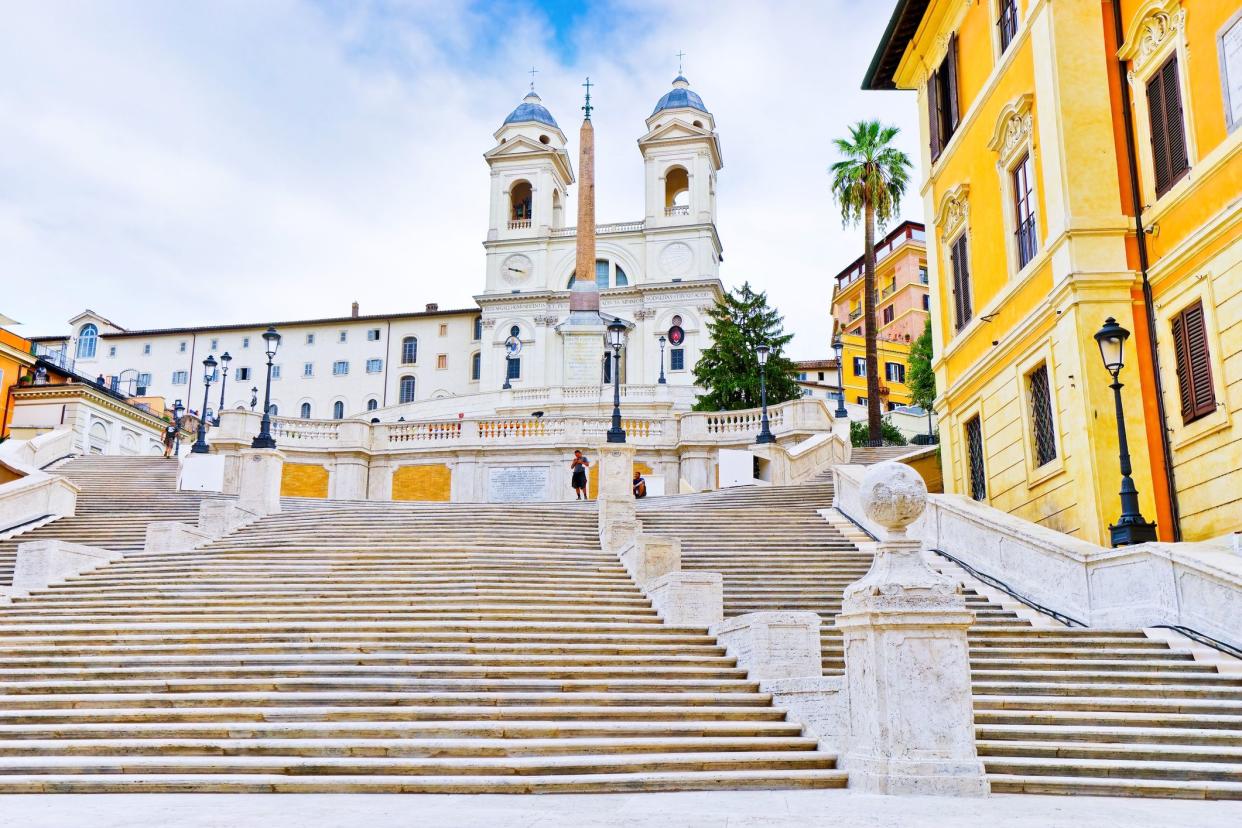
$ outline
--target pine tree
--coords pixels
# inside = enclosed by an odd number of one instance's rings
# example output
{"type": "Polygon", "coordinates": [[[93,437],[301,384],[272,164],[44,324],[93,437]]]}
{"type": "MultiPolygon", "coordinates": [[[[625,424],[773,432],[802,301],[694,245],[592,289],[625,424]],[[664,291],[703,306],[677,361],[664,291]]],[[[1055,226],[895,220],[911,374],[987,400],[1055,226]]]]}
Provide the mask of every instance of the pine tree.
{"type": "Polygon", "coordinates": [[[768,306],[766,293],[754,291],[747,282],[739,288],[729,292],[708,312],[707,328],[713,344],[703,351],[694,370],[695,382],[707,391],[696,401],[694,408],[699,411],[736,410],[760,407],[760,371],[755,347],[766,343],[771,349],[766,368],[767,399],[769,406],[801,397],[801,391],[794,377],[795,365],[782,352],[793,336],[783,331],[783,319],[776,310],[768,306]]]}

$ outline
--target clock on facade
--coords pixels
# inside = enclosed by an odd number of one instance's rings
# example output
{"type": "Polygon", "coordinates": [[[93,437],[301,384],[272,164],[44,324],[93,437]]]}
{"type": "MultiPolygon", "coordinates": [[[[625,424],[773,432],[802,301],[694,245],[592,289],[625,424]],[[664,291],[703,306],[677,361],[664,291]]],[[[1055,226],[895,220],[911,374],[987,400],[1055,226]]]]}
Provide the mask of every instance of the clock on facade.
{"type": "Polygon", "coordinates": [[[501,265],[501,276],[510,284],[520,284],[528,280],[532,272],[533,264],[530,258],[523,254],[514,254],[504,259],[501,265]]]}

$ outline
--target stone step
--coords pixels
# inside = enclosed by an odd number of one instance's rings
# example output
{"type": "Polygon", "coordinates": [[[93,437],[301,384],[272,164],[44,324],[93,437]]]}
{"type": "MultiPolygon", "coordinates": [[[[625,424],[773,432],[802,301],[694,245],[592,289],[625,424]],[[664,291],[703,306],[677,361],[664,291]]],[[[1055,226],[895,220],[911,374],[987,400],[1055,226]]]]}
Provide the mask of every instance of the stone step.
{"type": "MultiPolygon", "coordinates": [[[[1242,799],[1242,784],[1231,782],[1098,778],[1074,774],[1060,777],[1048,776],[1035,776],[989,773],[988,778],[993,793],[1020,793],[1048,795],[1119,796],[1183,799],[1233,800],[1242,799]]],[[[1074,767],[1067,767],[1066,772],[1074,771],[1074,767]]]]}

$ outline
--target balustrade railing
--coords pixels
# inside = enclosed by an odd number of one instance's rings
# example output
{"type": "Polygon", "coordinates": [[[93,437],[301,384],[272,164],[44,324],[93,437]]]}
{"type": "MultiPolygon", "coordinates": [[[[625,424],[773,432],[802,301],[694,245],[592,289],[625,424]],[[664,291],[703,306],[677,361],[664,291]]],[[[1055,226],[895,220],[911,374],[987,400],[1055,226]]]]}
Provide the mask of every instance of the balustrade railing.
{"type": "Polygon", "coordinates": [[[675,205],[666,208],[664,213],[666,217],[681,216],[689,216],[689,205],[675,205]]]}
{"type": "MultiPolygon", "coordinates": [[[[645,221],[630,221],[596,225],[596,235],[602,235],[614,233],[634,232],[643,230],[645,226],[645,221]]],[[[571,237],[576,235],[576,227],[570,227],[554,228],[551,232],[551,237],[571,237]]]]}
{"type": "Polygon", "coordinates": [[[339,436],[341,421],[332,421],[286,418],[272,418],[271,425],[271,433],[278,443],[301,442],[315,442],[336,441],[339,436]]]}
{"type": "Polygon", "coordinates": [[[395,444],[436,442],[457,441],[462,435],[462,421],[390,423],[385,426],[389,444],[395,444]]]}
{"type": "Polygon", "coordinates": [[[508,229],[529,229],[532,225],[532,219],[522,219],[520,220],[510,220],[508,223],[508,229]]]}
{"type": "Polygon", "coordinates": [[[500,441],[520,439],[534,439],[557,436],[564,432],[564,420],[547,420],[543,418],[527,417],[525,418],[509,418],[478,420],[478,433],[481,441],[500,441]]]}

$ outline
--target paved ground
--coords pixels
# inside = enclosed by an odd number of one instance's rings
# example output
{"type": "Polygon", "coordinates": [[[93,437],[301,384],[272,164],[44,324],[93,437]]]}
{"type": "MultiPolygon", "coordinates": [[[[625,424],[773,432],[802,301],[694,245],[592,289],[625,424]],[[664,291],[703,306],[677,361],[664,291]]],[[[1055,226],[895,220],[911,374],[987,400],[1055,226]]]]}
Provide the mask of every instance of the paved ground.
{"type": "Polygon", "coordinates": [[[1173,826],[1201,828],[1238,828],[1242,823],[1242,803],[1110,798],[999,795],[984,800],[869,796],[841,791],[769,792],[515,796],[491,795],[209,795],[48,795],[0,796],[0,828],[248,828],[355,828],[391,828],[445,826],[456,828],[495,828],[502,825],[523,828],[615,828],[637,826],[668,828],[786,828],[821,825],[836,828],[930,828],[937,825],[958,828],[1150,828],[1173,826]]]}

